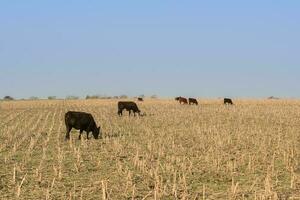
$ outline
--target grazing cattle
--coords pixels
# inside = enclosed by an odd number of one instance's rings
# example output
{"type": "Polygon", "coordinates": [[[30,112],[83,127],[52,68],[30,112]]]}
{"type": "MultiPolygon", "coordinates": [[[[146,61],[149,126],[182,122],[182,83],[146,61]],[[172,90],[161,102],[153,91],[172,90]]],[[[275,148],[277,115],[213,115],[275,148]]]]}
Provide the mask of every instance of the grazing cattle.
{"type": "Polygon", "coordinates": [[[180,104],[188,104],[188,100],[186,98],[179,96],[181,97],[176,97],[175,99],[177,102],[178,100],[180,104]]]}
{"type": "Polygon", "coordinates": [[[128,111],[129,111],[129,116],[131,115],[131,111],[133,111],[135,117],[137,112],[139,115],[140,116],[141,116],[140,112],[141,112],[138,107],[136,103],[135,102],[125,101],[121,101],[119,102],[118,103],[118,115],[121,116],[123,115],[123,111],[124,109],[128,111]]]}
{"type": "MultiPolygon", "coordinates": [[[[70,139],[70,132],[72,128],[77,129],[75,130],[80,130],[79,139],[80,140],[81,139],[81,135],[83,131],[86,131],[87,135],[87,139],[89,139],[89,132],[93,132],[92,133],[95,139],[98,139],[100,132],[100,127],[101,126],[97,127],[94,119],[92,115],[88,113],[70,111],[65,114],[65,123],[67,132],[66,135],[66,139],[70,139]]],[[[100,137],[101,139],[101,134],[100,137]]]]}
{"type": "Polygon", "coordinates": [[[189,98],[188,101],[189,101],[189,105],[198,105],[198,103],[197,99],[193,98],[189,98]]]}
{"type": "Polygon", "coordinates": [[[139,97],[138,100],[139,101],[144,101],[143,98],[139,97]]]}
{"type": "Polygon", "coordinates": [[[224,104],[228,104],[233,105],[233,103],[232,99],[228,98],[224,98],[224,104]]]}

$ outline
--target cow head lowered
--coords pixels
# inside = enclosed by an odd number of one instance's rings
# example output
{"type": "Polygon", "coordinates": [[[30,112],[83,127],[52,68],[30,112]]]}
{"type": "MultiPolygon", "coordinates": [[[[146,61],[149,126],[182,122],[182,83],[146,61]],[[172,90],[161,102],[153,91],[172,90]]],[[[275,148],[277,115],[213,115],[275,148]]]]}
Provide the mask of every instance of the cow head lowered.
{"type": "Polygon", "coordinates": [[[101,129],[100,126],[99,127],[95,127],[93,131],[92,132],[93,135],[95,139],[99,139],[99,135],[100,135],[100,139],[102,139],[101,129]]]}

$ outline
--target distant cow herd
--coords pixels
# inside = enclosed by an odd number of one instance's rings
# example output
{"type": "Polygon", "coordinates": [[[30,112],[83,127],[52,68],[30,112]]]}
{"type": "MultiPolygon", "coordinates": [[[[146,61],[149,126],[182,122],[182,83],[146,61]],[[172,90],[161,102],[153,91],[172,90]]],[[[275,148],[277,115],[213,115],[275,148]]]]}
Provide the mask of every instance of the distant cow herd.
{"type": "MultiPolygon", "coordinates": [[[[184,97],[183,97],[179,96],[181,97],[176,97],[175,100],[179,102],[179,103],[184,105],[185,104],[194,105],[198,105],[198,103],[197,99],[193,98],[188,98],[188,99],[184,97]]],[[[232,99],[228,98],[224,98],[224,104],[226,105],[228,104],[233,105],[233,103],[232,99]]]]}
{"type": "MultiPolygon", "coordinates": [[[[89,139],[89,133],[91,132],[95,139],[101,139],[102,135],[100,125],[98,128],[95,121],[92,115],[89,113],[82,112],[68,111],[65,115],[66,136],[66,140],[70,140],[70,133],[73,128],[80,131],[78,139],[80,140],[81,138],[81,134],[85,131],[87,135],[87,139],[89,139]]],[[[135,102],[129,101],[122,101],[118,102],[118,115],[121,116],[123,115],[123,111],[125,110],[129,112],[130,117],[132,112],[136,117],[136,113],[140,116],[145,116],[143,115],[142,115],[140,110],[135,102]]],[[[189,99],[179,96],[181,97],[176,97],[175,100],[179,102],[181,104],[198,105],[198,103],[197,99],[193,98],[187,98],[189,99]]],[[[233,103],[232,99],[226,98],[224,98],[224,103],[225,105],[230,104],[228,105],[233,105],[233,103]]],[[[138,101],[143,101],[143,99],[138,97],[138,101]]]]}
{"type": "Polygon", "coordinates": [[[189,99],[179,96],[181,97],[176,97],[175,100],[179,102],[181,104],[198,105],[198,103],[197,99],[193,98],[187,98],[189,99]]]}

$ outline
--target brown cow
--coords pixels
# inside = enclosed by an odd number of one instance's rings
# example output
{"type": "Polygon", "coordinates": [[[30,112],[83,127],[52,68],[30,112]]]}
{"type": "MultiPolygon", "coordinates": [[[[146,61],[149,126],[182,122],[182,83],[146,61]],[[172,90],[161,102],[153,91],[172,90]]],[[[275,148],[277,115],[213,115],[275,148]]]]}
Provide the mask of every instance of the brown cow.
{"type": "Polygon", "coordinates": [[[180,104],[188,104],[188,100],[186,98],[179,96],[181,97],[176,97],[175,99],[177,102],[178,100],[180,104]]]}

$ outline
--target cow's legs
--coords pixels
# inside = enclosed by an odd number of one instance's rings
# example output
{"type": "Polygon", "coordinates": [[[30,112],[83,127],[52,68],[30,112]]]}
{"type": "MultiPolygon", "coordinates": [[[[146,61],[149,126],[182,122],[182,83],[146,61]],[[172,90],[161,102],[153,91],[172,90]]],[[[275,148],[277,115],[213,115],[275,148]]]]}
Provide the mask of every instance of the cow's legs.
{"type": "Polygon", "coordinates": [[[67,129],[66,136],[66,140],[69,140],[70,138],[70,132],[72,128],[68,126],[66,126],[66,131],[67,129]]]}
{"type": "Polygon", "coordinates": [[[81,135],[83,131],[84,130],[80,130],[79,136],[78,140],[81,140],[81,135]]]}
{"type": "Polygon", "coordinates": [[[129,110],[129,116],[131,116],[131,110],[129,110]]]}
{"type": "Polygon", "coordinates": [[[89,131],[85,132],[87,133],[87,139],[89,139],[89,131]]]}
{"type": "Polygon", "coordinates": [[[118,111],[118,115],[121,116],[122,116],[123,112],[123,110],[121,109],[118,111]]]}

